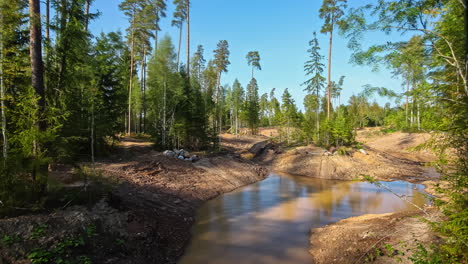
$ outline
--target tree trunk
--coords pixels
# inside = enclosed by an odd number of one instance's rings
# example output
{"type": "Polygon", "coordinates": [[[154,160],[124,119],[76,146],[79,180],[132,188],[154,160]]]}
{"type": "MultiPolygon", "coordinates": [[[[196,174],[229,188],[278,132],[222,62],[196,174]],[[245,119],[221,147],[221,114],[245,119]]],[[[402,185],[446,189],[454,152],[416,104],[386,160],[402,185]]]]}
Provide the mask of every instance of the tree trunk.
{"type": "Polygon", "coordinates": [[[133,10],[133,14],[131,32],[131,52],[130,56],[131,56],[130,62],[131,60],[130,71],[129,89],[128,108],[128,121],[127,119],[128,125],[128,129],[127,134],[130,135],[131,133],[131,100],[133,81],[133,77],[134,57],[134,43],[135,19],[135,7],[133,10]]]}
{"type": "MultiPolygon", "coordinates": [[[[42,56],[42,39],[40,5],[40,0],[29,0],[30,31],[30,52],[31,78],[32,86],[39,98],[37,102],[38,111],[37,112],[37,126],[40,132],[45,132],[47,128],[47,125],[44,119],[45,107],[45,97],[44,76],[42,56]]],[[[33,181],[37,181],[37,173],[38,173],[46,178],[40,179],[39,186],[39,193],[41,196],[45,192],[47,172],[47,165],[40,165],[42,166],[32,168],[32,177],[33,181]]],[[[37,139],[34,139],[33,152],[36,156],[41,150],[41,146],[37,139]]]]}
{"type": "Polygon", "coordinates": [[[177,61],[177,70],[179,73],[180,57],[181,45],[182,39],[183,23],[180,23],[179,28],[179,39],[178,44],[177,61]]]}
{"type": "Polygon", "coordinates": [[[464,16],[464,24],[465,42],[465,50],[464,48],[465,54],[465,64],[467,64],[468,62],[468,0],[463,0],[464,8],[465,9],[464,16]]]}
{"type": "Polygon", "coordinates": [[[411,101],[410,118],[410,126],[413,127],[414,123],[414,98],[413,94],[414,88],[414,82],[411,88],[412,95],[411,96],[411,101]]]}
{"type": "MultiPolygon", "coordinates": [[[[68,51],[68,41],[64,36],[63,32],[66,30],[67,24],[67,1],[65,0],[61,0],[60,7],[60,43],[61,47],[64,52],[61,52],[60,57],[60,66],[59,64],[60,69],[56,89],[59,90],[61,89],[63,81],[67,66],[67,60],[66,51],[68,51]]],[[[58,33],[57,36],[59,35],[58,33]]]]}
{"type": "MultiPolygon", "coordinates": [[[[91,108],[91,120],[90,135],[91,159],[93,171],[93,175],[95,172],[95,150],[94,146],[95,142],[95,129],[94,131],[95,121],[94,102],[94,92],[93,94],[91,108]]],[[[85,174],[85,190],[86,190],[88,182],[88,178],[86,172],[85,174]]]]}
{"type": "MultiPolygon", "coordinates": [[[[8,142],[6,134],[6,126],[5,105],[5,89],[4,85],[3,68],[3,57],[4,59],[3,53],[4,55],[3,48],[3,29],[0,28],[0,89],[1,117],[2,134],[3,142],[3,156],[4,160],[3,161],[5,166],[5,163],[7,158],[8,142]]],[[[3,12],[0,12],[0,25],[3,25],[3,12]]]]}
{"type": "Polygon", "coordinates": [[[420,114],[420,104],[418,101],[417,106],[417,119],[418,131],[422,130],[421,129],[420,114]]]}
{"type": "Polygon", "coordinates": [[[141,79],[140,83],[141,97],[141,101],[139,117],[139,130],[140,134],[142,132],[143,122],[143,109],[144,85],[144,68],[146,52],[146,48],[147,47],[143,46],[143,54],[141,62],[140,71],[141,69],[140,75],[140,79],[141,79]]]}
{"type": "Polygon", "coordinates": [[[45,30],[46,36],[46,41],[49,41],[50,37],[50,0],[46,0],[46,32],[45,30]]]}
{"type": "Polygon", "coordinates": [[[156,17],[155,24],[156,24],[155,27],[155,37],[154,35],[155,40],[154,51],[156,55],[158,43],[158,39],[159,23],[159,9],[157,6],[155,12],[156,17]]]}
{"type": "Polygon", "coordinates": [[[29,0],[30,26],[30,59],[31,67],[32,85],[35,91],[39,97],[38,104],[39,109],[38,114],[39,123],[38,123],[40,131],[46,131],[46,124],[43,119],[43,114],[45,111],[45,92],[43,72],[42,50],[41,41],[42,41],[41,30],[40,5],[40,0],[29,0]]]}
{"type": "Polygon", "coordinates": [[[331,67],[332,53],[333,33],[333,28],[330,32],[329,43],[328,62],[328,76],[327,95],[327,118],[330,119],[331,98],[331,67]]]}
{"type": "Polygon", "coordinates": [[[143,133],[146,133],[146,111],[147,113],[146,104],[146,82],[147,74],[146,69],[147,65],[146,60],[146,52],[145,55],[143,59],[144,60],[143,69],[143,96],[142,94],[143,100],[142,106],[143,110],[143,133]]]}
{"type": "Polygon", "coordinates": [[[408,95],[410,87],[410,82],[408,78],[407,81],[407,89],[406,96],[405,113],[405,123],[408,128],[408,119],[409,103],[409,97],[408,95]]]}
{"type": "Polygon", "coordinates": [[[316,92],[317,102],[316,116],[317,120],[317,140],[319,143],[320,139],[320,118],[319,114],[320,108],[320,102],[319,91],[318,88],[316,92]]]}
{"type": "Polygon", "coordinates": [[[85,31],[88,32],[89,21],[89,17],[90,3],[91,0],[86,0],[85,9],[85,16],[86,14],[85,21],[85,31]]]}
{"type": "Polygon", "coordinates": [[[187,29],[186,35],[187,33],[187,66],[186,64],[187,72],[187,77],[189,81],[190,79],[190,0],[186,0],[186,11],[187,15],[186,19],[187,29]]]}
{"type": "Polygon", "coordinates": [[[166,79],[164,79],[163,92],[163,124],[162,139],[162,143],[163,147],[166,147],[166,111],[166,96],[167,84],[166,79]]]}

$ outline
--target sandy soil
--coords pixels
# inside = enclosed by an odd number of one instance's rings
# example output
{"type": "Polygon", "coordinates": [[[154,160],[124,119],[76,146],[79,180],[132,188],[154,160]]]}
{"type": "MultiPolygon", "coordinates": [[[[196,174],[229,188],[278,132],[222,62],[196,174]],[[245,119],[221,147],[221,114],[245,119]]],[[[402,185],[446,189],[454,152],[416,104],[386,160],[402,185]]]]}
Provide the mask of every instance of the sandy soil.
{"type": "Polygon", "coordinates": [[[435,170],[424,166],[428,162],[433,161],[435,158],[433,154],[427,151],[415,151],[409,150],[426,141],[431,135],[422,133],[418,134],[397,133],[386,134],[364,133],[360,132],[358,139],[364,141],[364,146],[365,154],[355,150],[349,150],[347,155],[323,155],[327,150],[312,145],[283,150],[280,148],[272,148],[264,149],[256,153],[254,160],[260,164],[268,166],[274,171],[319,178],[348,180],[361,179],[363,175],[371,176],[379,180],[404,180],[412,182],[419,182],[437,179],[438,175],[435,170]]]}
{"type": "Polygon", "coordinates": [[[411,133],[397,132],[384,134],[380,132],[380,128],[366,128],[358,131],[356,140],[365,144],[368,148],[400,158],[418,162],[430,162],[435,160],[435,155],[430,151],[425,149],[416,151],[414,148],[426,142],[433,136],[428,133],[411,133]]]}
{"type": "MultiPolygon", "coordinates": [[[[314,263],[335,263],[339,264],[356,263],[411,263],[410,258],[419,243],[426,244],[436,241],[438,239],[430,230],[428,224],[419,219],[424,215],[420,212],[399,212],[395,213],[372,215],[366,215],[344,219],[334,224],[312,230],[310,240],[311,245],[310,254],[312,255],[314,263]]],[[[435,210],[429,210],[431,218],[438,217],[435,210]]]]}

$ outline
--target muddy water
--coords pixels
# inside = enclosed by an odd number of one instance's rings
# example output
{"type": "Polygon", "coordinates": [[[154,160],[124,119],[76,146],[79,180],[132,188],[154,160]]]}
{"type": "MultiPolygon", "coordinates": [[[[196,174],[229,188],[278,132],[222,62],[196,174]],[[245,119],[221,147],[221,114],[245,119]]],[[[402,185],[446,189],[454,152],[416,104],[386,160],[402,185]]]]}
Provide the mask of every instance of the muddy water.
{"type": "MultiPolygon", "coordinates": [[[[264,263],[273,264],[277,263],[288,264],[312,263],[308,251],[309,229],[326,225],[348,217],[371,213],[385,213],[414,208],[389,192],[370,183],[334,181],[273,174],[265,180],[230,193],[208,202],[197,212],[197,222],[192,230],[192,241],[180,263],[185,264],[204,264],[208,263],[227,264],[251,263],[260,264],[264,263]]],[[[400,181],[383,183],[397,193],[410,196],[410,200],[419,205],[425,204],[427,198],[419,192],[424,186],[400,181]]]]}

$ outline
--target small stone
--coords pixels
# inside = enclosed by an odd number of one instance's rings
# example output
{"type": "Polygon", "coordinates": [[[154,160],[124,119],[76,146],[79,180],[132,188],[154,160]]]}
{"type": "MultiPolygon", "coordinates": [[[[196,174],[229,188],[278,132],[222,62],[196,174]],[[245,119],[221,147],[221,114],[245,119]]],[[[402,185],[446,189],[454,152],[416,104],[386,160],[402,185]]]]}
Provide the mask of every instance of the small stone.
{"type": "Polygon", "coordinates": [[[192,155],[190,158],[191,161],[194,162],[198,161],[199,159],[200,158],[196,155],[192,155]]]}
{"type": "Polygon", "coordinates": [[[173,157],[175,156],[175,152],[170,150],[167,150],[163,152],[163,155],[167,157],[173,157]]]}
{"type": "Polygon", "coordinates": [[[360,152],[365,155],[370,155],[363,149],[359,149],[359,153],[360,152]]]}

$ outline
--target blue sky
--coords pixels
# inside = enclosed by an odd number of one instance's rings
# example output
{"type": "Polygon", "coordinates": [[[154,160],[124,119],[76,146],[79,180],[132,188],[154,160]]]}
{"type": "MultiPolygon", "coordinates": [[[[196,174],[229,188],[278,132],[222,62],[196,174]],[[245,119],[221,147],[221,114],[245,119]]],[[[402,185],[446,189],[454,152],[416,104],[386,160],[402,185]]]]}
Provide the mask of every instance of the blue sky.
{"type": "MultiPolygon", "coordinates": [[[[258,50],[261,57],[262,71],[255,73],[260,89],[260,94],[268,92],[273,88],[277,90],[276,94],[279,98],[285,88],[289,88],[299,108],[304,109],[302,104],[305,93],[301,85],[305,80],[303,65],[307,58],[308,41],[313,37],[313,32],[317,30],[325,65],[328,48],[328,35],[319,34],[322,22],[318,15],[318,11],[322,1],[318,0],[294,0],[290,1],[268,0],[238,0],[234,1],[220,0],[191,0],[191,45],[192,55],[199,43],[205,47],[205,58],[210,59],[218,41],[224,39],[228,41],[230,48],[230,61],[229,72],[223,75],[221,84],[232,83],[237,77],[245,88],[251,77],[251,71],[247,64],[245,57],[248,51],[258,50]]],[[[364,85],[383,86],[401,92],[401,80],[393,78],[388,70],[383,69],[379,72],[372,72],[369,67],[356,66],[349,63],[350,51],[346,46],[346,40],[335,33],[332,61],[332,80],[338,81],[341,75],[346,75],[342,97],[342,102],[346,102],[351,95],[359,93],[364,85]]],[[[92,31],[96,36],[101,32],[107,32],[120,30],[124,32],[128,25],[127,19],[118,8],[120,0],[96,0],[92,9],[101,11],[101,16],[90,25],[92,31]]],[[[169,34],[175,44],[178,39],[178,30],[170,25],[174,8],[171,0],[167,11],[168,17],[162,20],[162,35],[169,34]]],[[[402,38],[398,35],[388,36],[382,33],[374,33],[366,39],[365,43],[374,43],[391,39],[402,38]]],[[[185,60],[185,43],[183,43],[182,56],[181,60],[185,60]]],[[[364,1],[351,0],[352,4],[364,4],[364,1]]],[[[385,103],[384,99],[378,99],[378,103],[385,103]]]]}

